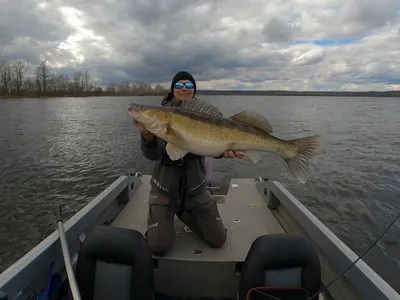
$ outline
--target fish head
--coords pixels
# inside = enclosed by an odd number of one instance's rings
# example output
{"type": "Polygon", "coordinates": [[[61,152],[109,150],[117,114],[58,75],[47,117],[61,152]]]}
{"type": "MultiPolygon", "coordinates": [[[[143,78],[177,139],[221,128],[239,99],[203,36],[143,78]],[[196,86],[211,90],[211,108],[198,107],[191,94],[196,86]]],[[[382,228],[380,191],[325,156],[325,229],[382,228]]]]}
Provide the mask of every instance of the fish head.
{"type": "Polygon", "coordinates": [[[169,113],[165,111],[160,107],[153,106],[149,105],[143,105],[134,103],[130,103],[128,107],[128,113],[135,119],[140,123],[149,126],[153,126],[155,125],[168,123],[170,118],[169,113]]]}

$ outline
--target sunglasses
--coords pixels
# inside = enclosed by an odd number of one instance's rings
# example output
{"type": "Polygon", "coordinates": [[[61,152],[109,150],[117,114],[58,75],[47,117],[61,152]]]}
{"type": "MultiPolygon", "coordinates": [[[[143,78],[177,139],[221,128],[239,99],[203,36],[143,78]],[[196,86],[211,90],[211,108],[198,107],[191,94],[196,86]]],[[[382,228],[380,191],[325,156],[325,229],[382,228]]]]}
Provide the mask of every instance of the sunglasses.
{"type": "Polygon", "coordinates": [[[185,88],[192,89],[194,88],[194,84],[191,82],[181,83],[183,82],[178,82],[176,83],[175,83],[174,87],[177,89],[181,89],[185,86],[187,87],[185,88]]]}

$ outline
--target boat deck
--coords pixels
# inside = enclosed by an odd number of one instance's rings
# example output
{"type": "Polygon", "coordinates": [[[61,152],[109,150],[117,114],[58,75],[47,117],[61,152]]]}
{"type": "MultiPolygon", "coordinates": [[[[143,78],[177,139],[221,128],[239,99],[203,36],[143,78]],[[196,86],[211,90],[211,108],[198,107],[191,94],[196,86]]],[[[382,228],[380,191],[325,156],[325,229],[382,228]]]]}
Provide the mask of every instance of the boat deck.
{"type": "MultiPolygon", "coordinates": [[[[227,241],[223,247],[219,249],[214,249],[208,246],[192,232],[175,216],[175,235],[173,244],[170,250],[164,257],[164,259],[199,261],[218,261],[222,262],[226,261],[243,262],[253,241],[260,235],[278,233],[284,233],[284,230],[268,208],[263,198],[256,187],[254,179],[232,179],[226,197],[215,196],[224,224],[228,231],[228,237],[227,241]]],[[[112,226],[128,228],[137,230],[144,234],[147,228],[148,200],[150,189],[150,175],[144,175],[141,179],[141,183],[137,190],[126,206],[113,222],[112,226]]]]}

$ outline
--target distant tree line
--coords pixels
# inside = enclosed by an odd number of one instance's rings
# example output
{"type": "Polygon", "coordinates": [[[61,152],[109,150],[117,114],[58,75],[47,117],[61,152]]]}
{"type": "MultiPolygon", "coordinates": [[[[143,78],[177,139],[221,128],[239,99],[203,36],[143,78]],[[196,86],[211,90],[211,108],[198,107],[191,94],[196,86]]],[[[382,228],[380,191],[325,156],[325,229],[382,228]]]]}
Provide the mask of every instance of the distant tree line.
{"type": "MultiPolygon", "coordinates": [[[[169,90],[159,84],[121,82],[119,85],[111,84],[104,88],[96,84],[92,81],[90,73],[86,69],[76,72],[71,78],[65,74],[55,73],[51,72],[46,62],[42,62],[36,66],[34,75],[28,76],[26,70],[26,66],[22,61],[18,61],[11,63],[0,61],[0,98],[45,97],[82,97],[105,96],[130,96],[153,95],[165,95],[169,90]]],[[[348,96],[352,97],[356,96],[367,97],[400,97],[400,90],[379,92],[377,91],[357,92],[343,91],[292,91],[270,90],[198,90],[198,94],[207,95],[247,95],[306,96],[348,96]]]]}
{"type": "Polygon", "coordinates": [[[237,95],[260,96],[325,96],[348,97],[400,97],[400,90],[386,91],[362,91],[358,92],[346,91],[295,91],[273,90],[209,90],[202,90],[197,93],[203,95],[237,95]]]}
{"type": "Polygon", "coordinates": [[[47,63],[43,61],[37,66],[33,75],[27,76],[25,64],[21,61],[9,63],[0,60],[0,97],[5,98],[40,97],[80,97],[103,96],[118,96],[141,95],[164,95],[169,91],[160,84],[136,83],[123,82],[117,85],[113,84],[103,88],[95,84],[92,80],[89,71],[85,69],[77,72],[71,77],[64,74],[56,73],[51,72],[47,63]]]}

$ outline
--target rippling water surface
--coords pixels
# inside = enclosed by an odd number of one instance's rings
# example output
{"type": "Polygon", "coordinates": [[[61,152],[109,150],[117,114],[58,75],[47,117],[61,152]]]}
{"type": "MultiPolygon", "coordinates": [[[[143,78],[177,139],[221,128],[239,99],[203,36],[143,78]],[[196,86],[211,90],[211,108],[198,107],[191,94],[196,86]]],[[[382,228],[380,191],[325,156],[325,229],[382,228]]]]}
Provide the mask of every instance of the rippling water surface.
{"type": "MultiPolygon", "coordinates": [[[[75,213],[119,176],[130,171],[150,172],[155,163],[142,158],[138,142],[138,134],[125,110],[130,101],[159,104],[160,97],[124,97],[120,98],[74,98],[38,100],[34,99],[0,100],[0,272],[9,266],[55,229],[54,206],[61,202],[67,218],[75,213]]],[[[274,134],[282,138],[294,138],[318,133],[324,135],[326,142],[326,152],[312,161],[310,171],[310,179],[305,185],[299,184],[289,172],[283,160],[274,155],[265,154],[262,161],[255,165],[246,161],[222,159],[214,161],[214,182],[226,191],[230,177],[250,177],[261,176],[280,181],[314,214],[358,254],[362,253],[397,215],[400,209],[400,99],[387,98],[287,97],[202,96],[215,105],[227,116],[244,109],[253,109],[265,115],[274,126],[274,134]]],[[[398,222],[366,258],[367,263],[400,292],[400,227],[398,222]]]]}

